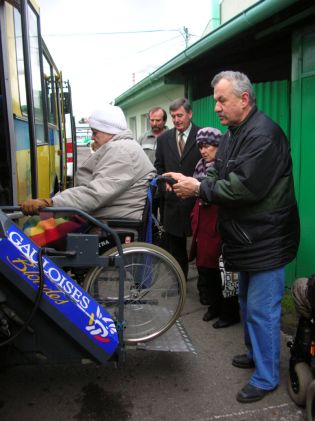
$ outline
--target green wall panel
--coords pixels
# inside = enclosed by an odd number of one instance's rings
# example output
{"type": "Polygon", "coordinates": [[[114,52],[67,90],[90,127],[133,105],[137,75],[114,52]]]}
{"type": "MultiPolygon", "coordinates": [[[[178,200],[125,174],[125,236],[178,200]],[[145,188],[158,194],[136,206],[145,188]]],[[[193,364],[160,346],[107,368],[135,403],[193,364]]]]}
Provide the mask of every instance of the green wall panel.
{"type": "Polygon", "coordinates": [[[301,84],[303,101],[303,105],[301,117],[301,137],[302,141],[301,148],[300,178],[299,183],[299,206],[301,222],[301,242],[297,262],[297,272],[298,276],[310,275],[315,272],[315,181],[314,168],[315,146],[314,136],[315,130],[315,108],[314,104],[315,82],[315,76],[311,76],[303,79],[301,84]]]}
{"type": "Polygon", "coordinates": [[[314,100],[315,94],[315,26],[303,28],[301,31],[295,33],[293,37],[292,50],[292,82],[291,105],[292,112],[291,123],[291,145],[297,198],[299,207],[301,228],[301,239],[295,269],[295,277],[308,277],[315,272],[315,183],[314,168],[315,146],[314,136],[315,130],[315,104],[314,100]]]}
{"type": "Polygon", "coordinates": [[[290,100],[289,83],[286,79],[282,81],[277,81],[253,84],[254,89],[256,94],[256,99],[257,107],[267,115],[274,121],[278,123],[288,137],[289,135],[289,119],[290,113],[289,106],[290,100]]]}
{"type": "Polygon", "coordinates": [[[214,111],[214,103],[213,96],[209,96],[198,100],[197,101],[193,101],[192,105],[193,111],[193,120],[195,124],[201,127],[214,127],[220,129],[224,133],[227,129],[226,127],[221,125],[219,119],[217,115],[214,111]]]}

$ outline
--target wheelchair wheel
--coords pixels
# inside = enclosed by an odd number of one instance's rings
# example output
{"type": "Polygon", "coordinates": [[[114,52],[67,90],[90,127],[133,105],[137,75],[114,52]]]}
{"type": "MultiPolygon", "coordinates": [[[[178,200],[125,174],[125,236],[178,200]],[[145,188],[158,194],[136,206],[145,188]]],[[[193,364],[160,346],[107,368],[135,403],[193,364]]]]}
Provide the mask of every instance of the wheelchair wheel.
{"type": "MultiPolygon", "coordinates": [[[[130,344],[136,344],[154,339],[170,328],[178,318],[182,309],[186,293],[186,284],[185,277],[177,261],[167,252],[161,248],[147,243],[136,242],[123,245],[125,275],[124,292],[124,317],[126,324],[124,332],[124,342],[130,344]]],[[[109,267],[97,267],[90,270],[87,275],[83,286],[95,300],[107,309],[113,318],[117,320],[118,310],[119,272],[117,268],[109,267]]],[[[104,253],[108,256],[117,256],[118,252],[116,247],[104,253]]]]}
{"type": "Polygon", "coordinates": [[[288,391],[291,398],[296,404],[301,406],[305,406],[308,387],[312,381],[313,377],[312,372],[310,367],[307,363],[303,362],[298,362],[294,367],[293,372],[290,373],[288,380],[288,391]]]}
{"type": "Polygon", "coordinates": [[[307,421],[314,421],[315,419],[315,380],[311,380],[313,381],[309,384],[308,390],[307,388],[306,403],[306,417],[307,421]]]}

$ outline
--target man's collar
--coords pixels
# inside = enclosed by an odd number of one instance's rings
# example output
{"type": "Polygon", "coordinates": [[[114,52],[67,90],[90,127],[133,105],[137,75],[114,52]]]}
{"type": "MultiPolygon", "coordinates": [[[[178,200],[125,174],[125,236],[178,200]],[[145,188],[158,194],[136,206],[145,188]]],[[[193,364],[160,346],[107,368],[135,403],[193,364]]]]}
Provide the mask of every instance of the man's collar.
{"type": "Polygon", "coordinates": [[[254,105],[243,121],[238,125],[234,126],[230,126],[228,127],[229,129],[232,133],[238,131],[244,124],[248,122],[248,121],[257,110],[257,106],[255,105],[254,105]]]}
{"type": "MultiPolygon", "coordinates": [[[[189,135],[190,131],[192,127],[192,123],[190,123],[190,125],[188,127],[183,133],[185,137],[185,139],[187,139],[189,135]]],[[[177,129],[176,131],[177,135],[180,133],[177,129]]]]}

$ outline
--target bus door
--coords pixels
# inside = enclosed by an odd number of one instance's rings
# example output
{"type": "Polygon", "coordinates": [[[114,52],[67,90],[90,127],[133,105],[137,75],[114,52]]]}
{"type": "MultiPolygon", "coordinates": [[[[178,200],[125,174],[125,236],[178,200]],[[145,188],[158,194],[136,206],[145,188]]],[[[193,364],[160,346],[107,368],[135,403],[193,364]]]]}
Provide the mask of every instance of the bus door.
{"type": "Polygon", "coordinates": [[[0,129],[0,206],[7,205],[17,205],[17,200],[15,154],[15,141],[12,114],[8,112],[12,105],[9,82],[8,53],[8,48],[6,40],[6,24],[4,3],[0,3],[0,129]]]}
{"type": "Polygon", "coordinates": [[[59,119],[58,114],[59,110],[57,81],[58,77],[53,65],[49,58],[44,53],[43,58],[45,89],[46,106],[48,121],[47,140],[48,138],[49,167],[51,194],[55,194],[60,189],[63,170],[62,169],[61,158],[62,154],[61,135],[61,130],[59,124],[59,119]]]}
{"type": "Polygon", "coordinates": [[[39,16],[28,4],[28,23],[29,35],[30,51],[31,73],[32,91],[34,110],[35,126],[36,146],[35,144],[37,158],[36,162],[38,179],[37,183],[37,193],[38,197],[47,197],[51,194],[50,169],[50,158],[49,143],[47,137],[47,129],[44,124],[44,108],[46,104],[43,100],[43,94],[42,75],[43,71],[42,66],[42,50],[41,39],[39,31],[39,16]]]}

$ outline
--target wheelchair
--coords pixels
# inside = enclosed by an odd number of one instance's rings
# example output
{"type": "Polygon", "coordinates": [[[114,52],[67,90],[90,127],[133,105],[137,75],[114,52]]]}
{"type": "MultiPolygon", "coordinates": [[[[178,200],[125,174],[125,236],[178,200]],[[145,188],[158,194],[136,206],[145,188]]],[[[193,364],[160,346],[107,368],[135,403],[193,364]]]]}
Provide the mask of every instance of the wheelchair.
{"type": "MultiPolygon", "coordinates": [[[[124,343],[134,345],[153,340],[168,330],[176,321],[179,317],[184,304],[186,293],[186,280],[181,268],[175,258],[164,249],[152,244],[153,217],[152,212],[152,185],[149,189],[141,220],[119,219],[110,219],[106,221],[108,226],[116,232],[122,244],[124,263],[124,317],[125,321],[124,336],[124,343]]],[[[116,321],[119,311],[119,273],[112,266],[91,268],[84,276],[83,287],[93,298],[108,310],[108,311],[116,321]]],[[[99,238],[99,253],[110,258],[116,257],[120,254],[117,245],[112,246],[111,236],[103,230],[99,238]]]]}
{"type": "MultiPolygon", "coordinates": [[[[151,238],[148,233],[152,227],[150,202],[147,198],[141,221],[127,219],[112,219],[103,224],[81,210],[70,208],[47,208],[42,211],[63,215],[76,214],[89,222],[89,229],[82,233],[68,233],[65,243],[65,249],[54,251],[51,247],[47,249],[52,260],[61,267],[98,303],[107,310],[120,330],[123,330],[123,343],[127,345],[134,345],[153,340],[168,330],[176,321],[179,317],[185,301],[186,289],[185,277],[176,259],[165,250],[149,242],[151,238]],[[120,250],[122,250],[123,264],[123,293],[121,293],[121,273],[114,260],[120,256],[120,250]],[[106,258],[107,264],[103,266],[96,265],[94,261],[95,254],[106,258]],[[98,229],[97,234],[93,233],[96,225],[98,229]],[[121,304],[123,300],[123,311],[121,311],[121,304]],[[121,321],[121,314],[125,315],[121,321]],[[76,265],[72,266],[76,259],[76,265]]],[[[20,209],[11,207],[11,211],[16,211],[20,209]]]]}
{"type": "MultiPolygon", "coordinates": [[[[186,289],[185,277],[175,258],[165,250],[153,244],[145,242],[141,234],[141,224],[135,221],[109,220],[108,225],[117,232],[122,241],[122,245],[124,265],[124,293],[123,297],[125,326],[124,331],[124,343],[129,344],[136,344],[149,341],[161,335],[171,327],[179,317],[184,304],[186,289]]],[[[95,267],[88,270],[82,284],[84,289],[111,314],[116,321],[119,310],[119,273],[115,267],[110,265],[106,267],[95,267]]],[[[112,258],[120,256],[117,246],[107,248],[111,242],[108,237],[100,236],[99,246],[102,250],[102,255],[112,258]],[[104,243],[108,243],[107,246],[104,251],[104,243]]]]}
{"type": "Polygon", "coordinates": [[[315,421],[315,381],[314,377],[315,373],[315,318],[308,318],[301,316],[298,321],[297,331],[293,340],[287,344],[290,349],[289,371],[288,382],[288,391],[291,398],[297,405],[306,407],[306,417],[307,421],[315,421]]]}

